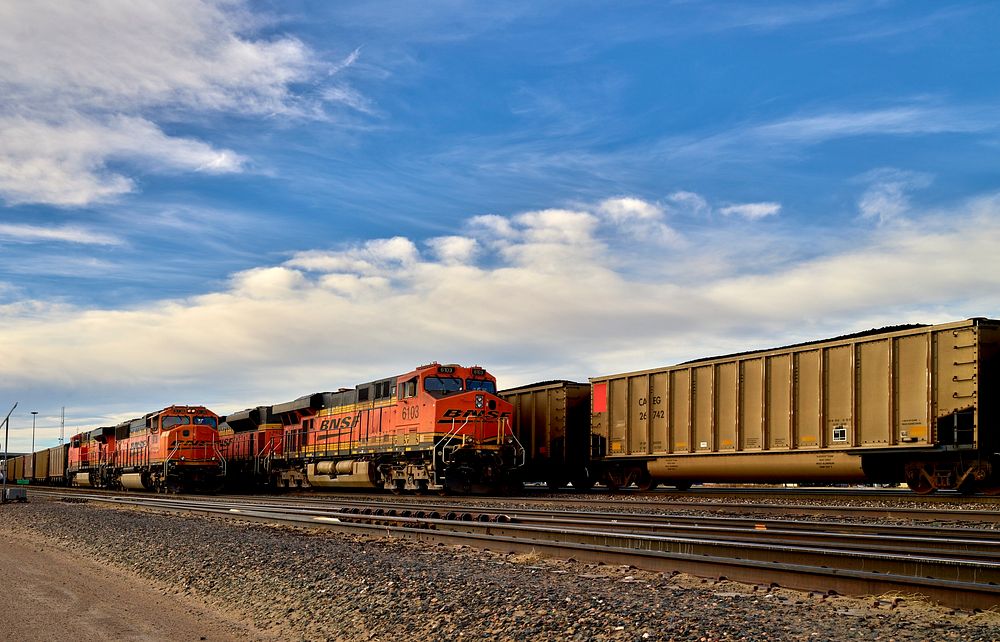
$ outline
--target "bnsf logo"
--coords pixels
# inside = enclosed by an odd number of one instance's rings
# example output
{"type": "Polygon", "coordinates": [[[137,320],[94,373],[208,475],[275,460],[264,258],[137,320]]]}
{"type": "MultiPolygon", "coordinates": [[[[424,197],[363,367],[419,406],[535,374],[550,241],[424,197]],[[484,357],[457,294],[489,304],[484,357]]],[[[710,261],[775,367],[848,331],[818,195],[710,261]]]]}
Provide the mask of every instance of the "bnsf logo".
{"type": "Polygon", "coordinates": [[[494,410],[469,410],[463,411],[456,409],[446,410],[443,416],[445,419],[466,418],[477,418],[498,419],[504,417],[509,417],[511,413],[507,412],[502,412],[494,410]]]}
{"type": "Polygon", "coordinates": [[[337,419],[331,419],[323,420],[319,426],[319,430],[352,430],[359,424],[361,414],[360,410],[355,416],[351,417],[350,416],[337,419]]]}

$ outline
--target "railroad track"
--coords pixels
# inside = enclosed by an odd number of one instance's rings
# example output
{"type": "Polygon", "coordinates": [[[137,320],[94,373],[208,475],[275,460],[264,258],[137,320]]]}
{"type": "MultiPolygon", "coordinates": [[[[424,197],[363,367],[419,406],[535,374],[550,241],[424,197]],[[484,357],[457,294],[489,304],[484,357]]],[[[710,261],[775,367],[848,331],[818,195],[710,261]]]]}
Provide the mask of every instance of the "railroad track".
{"type": "MultiPolygon", "coordinates": [[[[309,501],[268,498],[189,498],[88,493],[87,500],[119,505],[320,529],[475,546],[505,552],[533,552],[559,557],[612,564],[625,564],[652,571],[677,572],[817,591],[861,595],[892,593],[922,594],[940,603],[963,608],[994,608],[1000,600],[1000,533],[978,529],[950,529],[804,521],[638,514],[472,506],[440,502],[383,502],[376,504],[363,500],[309,501]]],[[[81,498],[79,492],[33,490],[57,498],[81,498]]]]}

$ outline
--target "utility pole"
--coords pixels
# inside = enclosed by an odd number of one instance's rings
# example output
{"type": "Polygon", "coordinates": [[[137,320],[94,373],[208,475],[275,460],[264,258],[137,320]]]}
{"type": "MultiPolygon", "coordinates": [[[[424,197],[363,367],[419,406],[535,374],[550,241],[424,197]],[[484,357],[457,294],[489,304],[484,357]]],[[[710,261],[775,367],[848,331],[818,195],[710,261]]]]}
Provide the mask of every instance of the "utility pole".
{"type": "Polygon", "coordinates": [[[60,446],[64,443],[65,423],[65,408],[63,405],[61,413],[61,424],[59,442],[60,446]]]}
{"type": "Polygon", "coordinates": [[[8,468],[7,464],[9,451],[9,419],[14,410],[17,406],[19,402],[15,402],[13,406],[4,419],[5,430],[4,449],[4,470],[2,488],[2,495],[0,495],[0,503],[7,503],[7,498],[6,494],[7,476],[6,472],[8,468]]]}
{"type": "Polygon", "coordinates": [[[32,419],[32,431],[31,452],[33,453],[35,452],[34,447],[35,449],[35,422],[38,411],[31,411],[32,419]]]}

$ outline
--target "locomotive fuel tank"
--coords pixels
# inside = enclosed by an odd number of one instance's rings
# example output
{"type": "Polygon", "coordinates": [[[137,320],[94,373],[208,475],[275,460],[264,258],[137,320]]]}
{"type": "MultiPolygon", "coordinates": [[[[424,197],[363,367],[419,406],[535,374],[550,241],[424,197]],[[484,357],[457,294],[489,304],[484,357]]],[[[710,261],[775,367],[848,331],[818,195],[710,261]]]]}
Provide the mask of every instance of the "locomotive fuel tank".
{"type": "Polygon", "coordinates": [[[126,473],[121,475],[120,482],[123,488],[131,490],[147,490],[146,486],[143,482],[143,473],[126,473]]]}

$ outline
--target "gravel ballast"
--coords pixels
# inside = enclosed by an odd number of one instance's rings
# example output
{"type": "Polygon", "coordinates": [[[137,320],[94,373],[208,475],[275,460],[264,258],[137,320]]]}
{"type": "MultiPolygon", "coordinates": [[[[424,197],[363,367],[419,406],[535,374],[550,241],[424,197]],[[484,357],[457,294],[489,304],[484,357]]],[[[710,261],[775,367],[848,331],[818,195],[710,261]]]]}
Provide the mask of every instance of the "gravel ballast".
{"type": "Polygon", "coordinates": [[[431,546],[387,537],[357,536],[105,506],[87,501],[64,502],[36,497],[29,504],[4,506],[2,527],[49,539],[52,544],[132,571],[164,594],[190,597],[247,623],[246,639],[319,640],[519,639],[562,640],[964,640],[1000,640],[1000,614],[954,611],[905,596],[849,598],[675,575],[639,571],[634,568],[545,559],[533,554],[510,555],[452,546],[431,546]]]}

